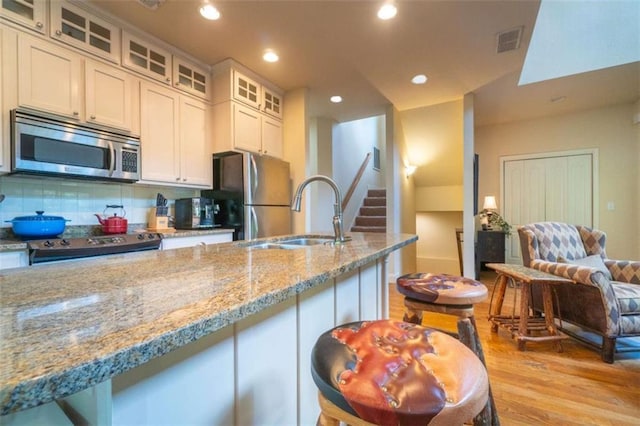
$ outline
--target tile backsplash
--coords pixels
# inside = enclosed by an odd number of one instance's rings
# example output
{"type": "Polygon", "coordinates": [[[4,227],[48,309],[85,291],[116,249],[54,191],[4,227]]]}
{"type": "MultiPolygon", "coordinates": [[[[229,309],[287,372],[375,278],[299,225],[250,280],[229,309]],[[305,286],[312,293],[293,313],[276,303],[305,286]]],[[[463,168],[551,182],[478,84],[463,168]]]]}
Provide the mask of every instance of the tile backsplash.
{"type": "MultiPolygon", "coordinates": [[[[45,215],[61,216],[69,220],[66,226],[83,225],[99,225],[95,213],[102,215],[107,204],[123,205],[129,224],[146,224],[148,210],[155,205],[157,192],[162,193],[169,201],[169,211],[172,215],[175,199],[199,196],[201,190],[139,184],[123,184],[95,181],[73,180],[59,178],[20,176],[0,176],[0,193],[5,195],[4,201],[0,204],[0,228],[11,228],[11,223],[4,222],[18,216],[35,215],[35,211],[43,210],[45,215]]],[[[107,214],[122,213],[118,210],[108,209],[107,214]]]]}

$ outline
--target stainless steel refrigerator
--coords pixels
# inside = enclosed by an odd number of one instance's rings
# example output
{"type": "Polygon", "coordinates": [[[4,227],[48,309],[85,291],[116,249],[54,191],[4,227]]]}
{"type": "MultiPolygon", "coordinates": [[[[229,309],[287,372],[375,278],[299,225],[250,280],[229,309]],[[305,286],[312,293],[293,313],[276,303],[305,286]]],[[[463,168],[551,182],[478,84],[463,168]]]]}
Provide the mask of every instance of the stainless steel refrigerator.
{"type": "Polygon", "coordinates": [[[275,158],[247,153],[228,152],[213,155],[213,191],[202,191],[202,196],[213,199],[215,204],[219,206],[216,224],[228,228],[234,228],[234,239],[252,239],[287,234],[291,233],[291,184],[289,163],[275,158]]]}

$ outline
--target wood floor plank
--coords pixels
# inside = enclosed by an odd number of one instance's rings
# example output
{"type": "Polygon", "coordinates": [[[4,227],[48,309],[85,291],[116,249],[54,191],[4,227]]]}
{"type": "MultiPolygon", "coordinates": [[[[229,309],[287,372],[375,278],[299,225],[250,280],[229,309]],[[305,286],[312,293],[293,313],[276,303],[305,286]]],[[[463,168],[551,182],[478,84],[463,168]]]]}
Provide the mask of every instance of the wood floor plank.
{"type": "MultiPolygon", "coordinates": [[[[491,332],[488,319],[489,299],[475,306],[476,320],[497,408],[502,425],[636,425],[640,425],[640,352],[632,352],[617,356],[614,364],[607,364],[601,361],[599,353],[572,339],[563,340],[563,352],[557,352],[553,342],[528,342],[524,352],[517,351],[517,342],[513,340],[507,330],[501,329],[496,333],[491,332]]],[[[454,331],[456,319],[442,314],[425,313],[422,324],[454,331]]],[[[390,288],[390,318],[402,320],[403,312],[402,297],[391,283],[390,288]]],[[[515,288],[507,288],[503,312],[510,312],[514,303],[520,303],[514,297],[515,288]]],[[[491,292],[495,278],[493,272],[482,272],[481,279],[491,292]]]]}

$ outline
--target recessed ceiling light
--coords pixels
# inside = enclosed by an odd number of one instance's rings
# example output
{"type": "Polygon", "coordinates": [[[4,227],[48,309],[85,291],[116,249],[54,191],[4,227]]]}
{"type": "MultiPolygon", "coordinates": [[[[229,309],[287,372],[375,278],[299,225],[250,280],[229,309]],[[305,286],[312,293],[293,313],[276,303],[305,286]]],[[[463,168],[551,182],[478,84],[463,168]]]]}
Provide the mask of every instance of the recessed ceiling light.
{"type": "Polygon", "coordinates": [[[396,7],[393,3],[389,2],[388,2],[379,8],[377,15],[379,19],[386,20],[391,19],[396,16],[397,12],[397,8],[396,7]]]}
{"type": "Polygon", "coordinates": [[[268,62],[277,62],[279,59],[279,57],[275,51],[268,49],[270,50],[266,50],[263,55],[263,59],[268,62]]]}
{"type": "Polygon", "coordinates": [[[417,85],[426,83],[426,82],[428,79],[426,75],[422,74],[417,74],[419,75],[415,75],[411,80],[412,83],[417,85]]]}
{"type": "Polygon", "coordinates": [[[331,96],[330,101],[334,103],[338,103],[342,102],[342,97],[337,95],[333,96],[331,96]]]}
{"type": "Polygon", "coordinates": [[[217,8],[211,4],[207,2],[200,7],[200,13],[205,19],[212,20],[218,20],[221,16],[221,15],[217,8]]]}

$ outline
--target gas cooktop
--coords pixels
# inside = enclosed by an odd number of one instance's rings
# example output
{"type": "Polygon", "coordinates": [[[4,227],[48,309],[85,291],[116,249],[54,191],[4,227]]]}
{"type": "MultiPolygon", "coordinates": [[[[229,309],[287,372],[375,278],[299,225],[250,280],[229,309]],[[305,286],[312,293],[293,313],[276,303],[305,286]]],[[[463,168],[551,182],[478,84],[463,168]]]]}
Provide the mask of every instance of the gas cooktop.
{"type": "Polygon", "coordinates": [[[31,264],[64,260],[93,256],[159,249],[161,242],[161,234],[148,232],[133,234],[123,234],[99,236],[92,236],[81,238],[69,238],[34,240],[28,241],[27,245],[31,264]]]}

